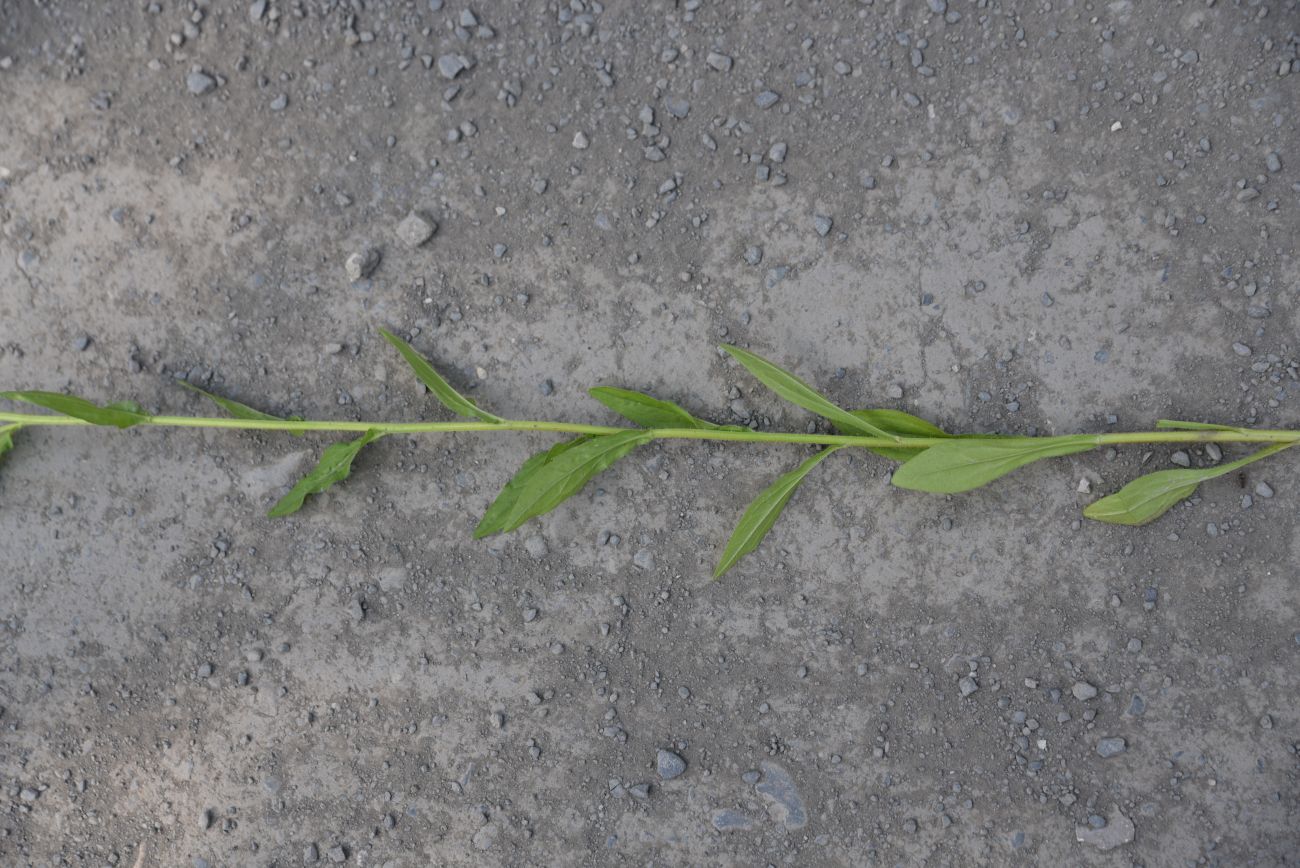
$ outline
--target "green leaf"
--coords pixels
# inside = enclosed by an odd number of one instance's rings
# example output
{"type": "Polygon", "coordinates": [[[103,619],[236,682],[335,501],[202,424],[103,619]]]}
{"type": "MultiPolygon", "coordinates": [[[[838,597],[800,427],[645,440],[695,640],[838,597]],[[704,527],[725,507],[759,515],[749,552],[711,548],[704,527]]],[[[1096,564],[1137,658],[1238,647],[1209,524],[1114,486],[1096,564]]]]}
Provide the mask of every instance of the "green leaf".
{"type": "Polygon", "coordinates": [[[652,439],[652,432],[643,430],[630,430],[625,432],[596,436],[571,446],[543,463],[518,486],[513,502],[501,522],[501,531],[513,531],[531,518],[546,513],[580,490],[588,481],[638,446],[652,439]]]}
{"type": "Polygon", "coordinates": [[[590,439],[590,435],[581,435],[573,439],[561,442],[528,458],[516,473],[506,484],[487,510],[474,532],[474,537],[478,539],[503,531],[520,492],[542,466],[570,449],[590,439]]]}
{"type": "Polygon", "coordinates": [[[1084,516],[1107,523],[1127,525],[1144,525],[1156,519],[1178,503],[1192,495],[1200,483],[1228,474],[1289,447],[1295,443],[1283,443],[1269,446],[1239,460],[1209,468],[1180,469],[1157,471],[1135,479],[1117,492],[1097,500],[1084,509],[1084,516]]]}
{"type": "Polygon", "coordinates": [[[721,348],[734,358],[759,380],[783,398],[811,412],[825,417],[846,433],[867,436],[889,437],[893,436],[870,422],[838,407],[799,378],[757,355],[734,346],[725,344],[721,348]]]}
{"type": "Polygon", "coordinates": [[[268,513],[269,517],[283,517],[299,511],[308,495],[320,493],[349,476],[354,459],[363,447],[382,436],[381,432],[371,429],[355,440],[333,444],[325,449],[316,467],[299,481],[268,513]]]}
{"type": "Polygon", "coordinates": [[[1161,419],[1156,422],[1156,429],[1224,431],[1239,431],[1244,429],[1231,426],[1217,424],[1161,419]]]}
{"type": "Polygon", "coordinates": [[[715,579],[722,575],[757,546],[775,523],[797,487],[812,469],[826,457],[841,447],[829,447],[808,458],[795,469],[783,475],[754,499],[746,510],[726,546],[714,573],[715,579]]]}
{"type": "Polygon", "coordinates": [[[386,330],[381,328],[380,333],[388,342],[394,346],[412,368],[419,379],[437,398],[446,407],[455,413],[464,417],[477,418],[485,422],[498,423],[505,420],[477,407],[475,403],[458,392],[421,356],[405,341],[386,330]]]}
{"type": "MultiPolygon", "coordinates": [[[[950,438],[952,435],[925,420],[905,412],[891,409],[876,409],[851,411],[853,415],[891,435],[911,438],[917,437],[950,438]]],[[[923,451],[925,447],[908,448],[904,447],[869,447],[869,451],[889,459],[904,462],[909,460],[923,451]]]]}
{"type": "Polygon", "coordinates": [[[135,402],[118,402],[101,407],[83,398],[53,392],[29,390],[0,392],[0,397],[32,404],[97,425],[107,425],[125,429],[150,419],[135,402]]]}
{"type": "Polygon", "coordinates": [[[956,438],[930,447],[900,466],[892,476],[893,484],[902,488],[939,493],[954,493],[975,489],[1027,464],[1045,458],[1075,454],[1095,447],[1094,435],[1072,435],[1060,437],[956,438]]]}
{"type": "MultiPolygon", "coordinates": [[[[220,406],[236,418],[250,420],[275,421],[302,421],[300,417],[291,417],[287,419],[264,413],[239,402],[210,393],[184,380],[179,380],[178,383],[185,388],[204,396],[220,406]]],[[[306,432],[298,431],[288,432],[293,436],[303,436],[306,432]]]]}
{"type": "Polygon", "coordinates": [[[13,435],[18,431],[21,426],[17,424],[0,427],[0,458],[13,449],[14,445],[13,435]]]}
{"type": "Polygon", "coordinates": [[[710,430],[748,430],[737,426],[720,426],[697,418],[675,403],[655,398],[640,392],[611,387],[595,387],[588,391],[590,395],[616,413],[645,428],[705,429],[710,430]]]}

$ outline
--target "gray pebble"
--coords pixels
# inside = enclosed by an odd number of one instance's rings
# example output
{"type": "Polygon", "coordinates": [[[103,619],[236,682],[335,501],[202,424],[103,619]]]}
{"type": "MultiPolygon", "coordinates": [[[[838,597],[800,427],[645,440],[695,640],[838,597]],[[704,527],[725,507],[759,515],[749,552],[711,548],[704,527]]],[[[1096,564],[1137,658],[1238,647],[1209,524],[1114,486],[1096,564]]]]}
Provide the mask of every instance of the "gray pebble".
{"type": "Polygon", "coordinates": [[[828,235],[832,228],[833,222],[831,217],[819,214],[813,216],[813,226],[818,235],[824,237],[828,235]]]}
{"type": "Polygon", "coordinates": [[[274,98],[269,105],[270,110],[274,112],[282,111],[287,107],[288,101],[287,95],[282,93],[274,98]]]}
{"type": "Polygon", "coordinates": [[[189,73],[186,78],[186,85],[189,92],[193,95],[197,96],[205,94],[213,90],[217,84],[216,80],[211,76],[201,71],[196,70],[189,73]]]}
{"type": "Polygon", "coordinates": [[[336,845],[326,852],[328,857],[333,863],[342,863],[346,861],[347,857],[347,853],[342,845],[336,845]]]}
{"type": "Polygon", "coordinates": [[[470,62],[463,56],[456,54],[446,54],[437,57],[437,64],[440,74],[445,78],[450,80],[455,78],[462,72],[470,68],[470,62]]]}
{"type": "Polygon", "coordinates": [[[577,131],[572,140],[572,147],[579,150],[584,150],[588,148],[590,144],[590,141],[587,135],[581,131],[577,131]]]}
{"type": "Polygon", "coordinates": [[[724,832],[729,831],[748,831],[754,827],[754,821],[749,817],[736,811],[727,809],[720,809],[713,812],[711,820],[713,826],[716,830],[724,832]]]}
{"type": "Polygon", "coordinates": [[[686,99],[671,97],[665,98],[665,106],[669,114],[676,118],[681,119],[686,118],[690,110],[690,103],[686,99]]]}
{"type": "Polygon", "coordinates": [[[1085,701],[1093,698],[1098,695],[1098,689],[1091,684],[1083,681],[1079,681],[1072,686],[1071,691],[1075,698],[1081,701],[1085,701]]]}
{"type": "Polygon", "coordinates": [[[863,188],[867,190],[874,190],[877,185],[876,179],[871,173],[860,173],[860,183],[863,188]]]}
{"type": "Polygon", "coordinates": [[[1234,342],[1232,348],[1235,353],[1240,356],[1247,357],[1252,354],[1251,348],[1243,343],[1239,342],[1234,342]]]}
{"type": "Polygon", "coordinates": [[[265,13],[267,6],[267,0],[255,0],[250,4],[249,11],[249,17],[251,22],[255,23],[259,22],[265,13]]]}
{"type": "Polygon", "coordinates": [[[1262,481],[1255,486],[1255,494],[1264,499],[1268,499],[1274,497],[1274,491],[1270,485],[1266,482],[1262,481]]]}
{"type": "Polygon", "coordinates": [[[1096,747],[1096,751],[1102,758],[1110,758],[1126,752],[1127,748],[1127,743],[1125,739],[1121,737],[1105,737],[1098,741],[1096,747]]]}
{"type": "Polygon", "coordinates": [[[960,693],[962,697],[968,697],[978,690],[979,686],[976,680],[971,676],[965,676],[959,680],[958,685],[960,693]]]}
{"type": "Polygon", "coordinates": [[[1270,152],[1266,157],[1266,168],[1271,173],[1276,173],[1281,171],[1283,167],[1279,155],[1275,152],[1270,152]]]}
{"type": "Polygon", "coordinates": [[[754,266],[760,264],[763,258],[763,247],[756,245],[749,245],[744,252],[744,259],[749,265],[754,266]]]}
{"type": "Polygon", "coordinates": [[[757,107],[761,109],[768,109],[777,103],[781,96],[773,90],[764,90],[755,96],[754,102],[757,107]]]}
{"type": "Polygon", "coordinates": [[[1206,445],[1206,451],[1207,455],[1212,461],[1217,462],[1222,459],[1222,450],[1216,443],[1211,443],[1206,445]]]}
{"type": "Polygon", "coordinates": [[[686,771],[687,765],[684,759],[672,751],[661,749],[657,751],[656,765],[659,776],[664,780],[669,780],[679,777],[686,771]]]}
{"type": "Polygon", "coordinates": [[[632,560],[634,566],[642,570],[650,570],[654,569],[655,563],[655,558],[654,554],[650,549],[642,548],[635,553],[632,560]]]}
{"type": "Polygon", "coordinates": [[[714,51],[710,51],[706,57],[706,62],[708,66],[717,71],[722,72],[729,72],[734,62],[730,56],[714,51]]]}
{"type": "Polygon", "coordinates": [[[78,351],[85,351],[93,340],[87,334],[81,334],[74,339],[73,344],[74,349],[78,351]]]}
{"type": "Polygon", "coordinates": [[[350,254],[345,261],[345,271],[350,281],[356,282],[369,277],[378,266],[381,258],[379,251],[373,247],[368,247],[362,250],[350,254]]]}
{"type": "Polygon", "coordinates": [[[768,156],[771,161],[777,163],[783,163],[786,157],[788,150],[788,145],[784,142],[778,142],[773,144],[769,150],[768,156]]]}
{"type": "Polygon", "coordinates": [[[802,829],[808,822],[807,812],[803,801],[792,778],[784,768],[772,762],[762,762],[763,780],[755,788],[759,795],[769,802],[769,813],[789,830],[802,829]]]}
{"type": "Polygon", "coordinates": [[[396,228],[396,232],[400,240],[408,246],[414,248],[420,246],[433,236],[438,227],[436,222],[424,214],[414,210],[401,220],[396,228]]]}
{"type": "Polygon", "coordinates": [[[1171,455],[1170,459],[1173,464],[1185,468],[1190,467],[1190,457],[1186,451],[1182,450],[1178,450],[1171,455]]]}

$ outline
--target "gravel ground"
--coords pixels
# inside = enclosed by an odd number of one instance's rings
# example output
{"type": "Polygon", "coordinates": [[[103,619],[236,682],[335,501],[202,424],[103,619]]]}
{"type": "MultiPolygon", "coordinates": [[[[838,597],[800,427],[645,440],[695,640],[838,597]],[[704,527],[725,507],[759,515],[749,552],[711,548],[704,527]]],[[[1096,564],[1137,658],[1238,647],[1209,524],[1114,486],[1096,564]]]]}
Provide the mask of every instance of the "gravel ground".
{"type": "MultiPolygon", "coordinates": [[[[515,417],[613,421],[584,391],[597,383],[654,390],[715,421],[804,430],[812,418],[779,402],[715,348],[731,341],[785,363],[847,406],[900,406],[960,431],[1067,433],[1145,428],[1160,416],[1277,426],[1296,425],[1300,155],[1296,2],[944,2],[672,2],[363,0],[0,0],[0,384],[140,400],[151,412],[208,412],[179,378],[272,412],[334,418],[445,418],[376,332],[398,331],[483,405],[515,417]]],[[[284,521],[264,515],[329,438],[140,430],[25,432],[0,474],[0,863],[18,866],[555,865],[1283,865],[1299,852],[1300,475],[1285,457],[1215,482],[1147,529],[1081,524],[1080,508],[1145,468],[1216,462],[1206,450],[1122,449],[1043,462],[976,494],[940,498],[890,488],[886,462],[844,452],[823,464],[761,548],[718,583],[707,578],[745,502],[806,454],[798,448],[673,442],[643,448],[552,514],[508,536],[471,540],[480,512],[543,436],[387,438],[362,455],[352,479],[284,521]]]]}

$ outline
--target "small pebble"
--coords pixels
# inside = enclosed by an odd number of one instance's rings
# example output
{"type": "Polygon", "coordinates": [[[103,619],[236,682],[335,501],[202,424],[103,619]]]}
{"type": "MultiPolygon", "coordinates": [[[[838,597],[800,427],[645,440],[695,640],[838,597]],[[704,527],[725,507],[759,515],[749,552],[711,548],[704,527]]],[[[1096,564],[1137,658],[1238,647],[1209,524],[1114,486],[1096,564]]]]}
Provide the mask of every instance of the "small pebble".
{"type": "Polygon", "coordinates": [[[1127,744],[1125,739],[1121,737],[1108,737],[1098,740],[1096,747],[1096,752],[1104,758],[1110,758],[1126,752],[1127,748],[1127,744]]]}
{"type": "Polygon", "coordinates": [[[422,213],[413,210],[399,222],[396,231],[399,239],[409,247],[414,248],[420,246],[433,236],[438,227],[436,222],[422,213]]]}
{"type": "Polygon", "coordinates": [[[771,90],[764,90],[755,96],[754,102],[757,107],[761,109],[768,109],[777,103],[780,98],[779,94],[771,90]]]}
{"type": "Polygon", "coordinates": [[[662,780],[670,780],[681,776],[686,770],[687,766],[685,760],[679,755],[669,750],[661,749],[657,752],[656,764],[658,773],[662,780]]]}
{"type": "Polygon", "coordinates": [[[588,136],[583,131],[577,131],[572,140],[572,147],[579,150],[584,150],[588,148],[590,143],[588,136]]]}

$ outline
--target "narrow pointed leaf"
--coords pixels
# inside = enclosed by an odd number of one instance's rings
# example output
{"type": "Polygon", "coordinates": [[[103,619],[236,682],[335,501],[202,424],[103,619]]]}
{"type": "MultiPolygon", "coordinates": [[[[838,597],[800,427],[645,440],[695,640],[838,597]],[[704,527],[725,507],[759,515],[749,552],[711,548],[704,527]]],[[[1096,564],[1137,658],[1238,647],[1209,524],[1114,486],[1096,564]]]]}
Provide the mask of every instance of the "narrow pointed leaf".
{"type": "Polygon", "coordinates": [[[754,499],[746,510],[727,544],[714,572],[715,579],[722,575],[756,547],[772,527],[798,486],[812,469],[826,457],[841,447],[829,447],[804,460],[796,469],[784,474],[754,499]]]}
{"type": "MultiPolygon", "coordinates": [[[[891,435],[911,438],[917,437],[950,438],[952,435],[925,420],[905,412],[891,409],[876,409],[851,411],[853,415],[891,435]]],[[[869,451],[889,459],[902,462],[909,460],[924,451],[924,447],[909,448],[905,447],[869,447],[869,451]]]]}
{"type": "Polygon", "coordinates": [[[588,391],[590,395],[616,413],[645,428],[668,428],[722,430],[747,430],[736,426],[722,426],[699,419],[675,403],[655,398],[640,392],[611,387],[597,387],[588,391]]]}
{"type": "MultiPolygon", "coordinates": [[[[184,380],[179,380],[180,385],[209,399],[224,409],[232,416],[239,419],[269,421],[301,421],[301,417],[290,417],[286,420],[257,410],[239,402],[210,393],[184,380]]],[[[302,436],[306,432],[296,431],[288,433],[294,436],[302,436]]]]}
{"type": "Polygon", "coordinates": [[[385,329],[380,328],[380,333],[388,342],[394,346],[407,362],[421,381],[443,405],[453,412],[464,417],[477,418],[485,422],[500,423],[503,419],[479,408],[475,403],[458,392],[420,355],[405,341],[385,329]]]}
{"type": "Polygon", "coordinates": [[[1115,493],[1099,499],[1084,509],[1084,516],[1107,523],[1129,525],[1144,525],[1156,519],[1178,503],[1191,496],[1202,482],[1234,472],[1244,466],[1272,455],[1295,444],[1288,443],[1269,446],[1239,460],[1209,468],[1195,468],[1157,471],[1137,478],[1115,493]]]}
{"type": "Polygon", "coordinates": [[[1088,434],[1045,438],[1012,437],[1004,438],[956,438],[930,447],[900,466],[892,476],[893,485],[903,488],[938,493],[955,493],[978,488],[1029,463],[1045,458],[1074,454],[1094,448],[1096,438],[1088,434]]]}
{"type": "Polygon", "coordinates": [[[889,437],[893,436],[870,422],[842,409],[823,396],[802,380],[758,355],[731,345],[723,344],[722,348],[759,380],[783,398],[805,409],[829,420],[845,433],[866,436],[889,437]]]}
{"type": "Polygon", "coordinates": [[[143,413],[138,405],[133,402],[118,402],[102,407],[82,398],[53,392],[29,390],[0,392],[0,397],[32,404],[97,425],[108,425],[124,429],[148,420],[149,416],[143,413]]]}
{"type": "Polygon", "coordinates": [[[299,481],[267,514],[271,517],[283,517],[298,511],[302,506],[307,496],[320,493],[349,476],[354,459],[363,447],[382,436],[381,432],[371,429],[355,440],[333,444],[325,449],[316,467],[299,481]]]}
{"type": "Polygon", "coordinates": [[[1196,430],[1219,431],[1239,431],[1243,429],[1237,427],[1218,424],[1162,419],[1156,422],[1156,429],[1173,430],[1196,430]]]}
{"type": "Polygon", "coordinates": [[[542,466],[561,454],[590,439],[590,435],[582,435],[573,439],[556,444],[548,449],[534,454],[527,459],[490,505],[474,531],[474,537],[478,539],[500,532],[505,529],[507,519],[517,500],[519,493],[542,466]]]}
{"type": "Polygon", "coordinates": [[[574,445],[544,463],[519,486],[517,495],[502,524],[502,530],[509,531],[516,529],[531,518],[546,513],[580,490],[588,481],[638,446],[652,439],[652,433],[644,430],[631,430],[615,434],[600,435],[574,445]]]}

